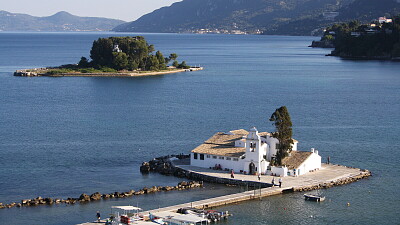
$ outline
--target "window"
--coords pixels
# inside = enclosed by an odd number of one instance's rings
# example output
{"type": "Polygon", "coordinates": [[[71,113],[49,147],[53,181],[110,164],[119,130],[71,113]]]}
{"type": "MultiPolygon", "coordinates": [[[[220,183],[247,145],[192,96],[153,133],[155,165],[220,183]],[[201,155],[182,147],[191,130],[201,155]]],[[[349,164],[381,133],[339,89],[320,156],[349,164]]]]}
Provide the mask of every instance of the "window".
{"type": "Polygon", "coordinates": [[[238,158],[233,158],[233,161],[238,161],[238,158]]]}
{"type": "Polygon", "coordinates": [[[212,157],[210,155],[206,155],[207,159],[208,158],[212,157]]]}
{"type": "Polygon", "coordinates": [[[214,156],[211,158],[216,159],[217,159],[217,156],[214,156]]]}
{"type": "Polygon", "coordinates": [[[198,159],[198,154],[196,153],[194,153],[194,159],[198,159]]]}
{"type": "Polygon", "coordinates": [[[254,152],[256,147],[256,143],[250,143],[250,151],[253,152],[254,152]]]}
{"type": "Polygon", "coordinates": [[[224,157],[222,156],[220,156],[219,159],[224,159],[224,157]]]}
{"type": "Polygon", "coordinates": [[[229,157],[227,157],[226,160],[231,160],[231,158],[229,157]]]}
{"type": "Polygon", "coordinates": [[[200,154],[200,160],[204,160],[204,154],[200,154]]]}

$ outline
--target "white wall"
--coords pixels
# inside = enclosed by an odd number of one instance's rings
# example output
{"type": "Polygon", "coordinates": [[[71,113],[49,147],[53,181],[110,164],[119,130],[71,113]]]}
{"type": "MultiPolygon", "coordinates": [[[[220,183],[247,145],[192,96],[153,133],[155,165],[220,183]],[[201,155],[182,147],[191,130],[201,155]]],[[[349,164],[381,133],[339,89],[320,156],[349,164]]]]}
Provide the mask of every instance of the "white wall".
{"type": "Polygon", "coordinates": [[[291,176],[295,176],[303,175],[311,171],[311,170],[320,169],[321,167],[321,156],[315,153],[314,152],[311,156],[297,168],[296,169],[296,174],[293,169],[289,171],[291,176]]]}
{"type": "Polygon", "coordinates": [[[212,155],[208,155],[211,158],[207,158],[207,155],[208,154],[204,154],[204,160],[200,160],[200,156],[199,152],[198,155],[197,159],[194,159],[194,153],[191,153],[191,165],[194,166],[206,168],[214,167],[216,164],[220,164],[223,170],[226,168],[230,169],[229,170],[233,169],[235,173],[239,173],[244,167],[244,161],[238,158],[237,157],[238,161],[233,161],[234,157],[230,157],[231,160],[227,160],[228,157],[224,156],[215,156],[218,158],[214,159],[212,155]],[[225,159],[220,159],[220,157],[222,157],[225,159]]]}
{"type": "Polygon", "coordinates": [[[272,166],[271,169],[271,173],[275,175],[276,173],[276,176],[284,177],[287,176],[288,169],[286,168],[288,167],[280,167],[272,166]]]}
{"type": "Polygon", "coordinates": [[[275,138],[269,136],[268,135],[266,139],[268,146],[269,144],[269,152],[267,154],[267,160],[271,161],[271,157],[275,156],[277,151],[276,148],[276,144],[280,142],[275,138]]]}
{"type": "Polygon", "coordinates": [[[312,170],[319,169],[321,168],[321,156],[317,154],[313,153],[314,154],[311,154],[309,158],[298,167],[297,171],[297,175],[302,175],[307,173],[312,170]]]}

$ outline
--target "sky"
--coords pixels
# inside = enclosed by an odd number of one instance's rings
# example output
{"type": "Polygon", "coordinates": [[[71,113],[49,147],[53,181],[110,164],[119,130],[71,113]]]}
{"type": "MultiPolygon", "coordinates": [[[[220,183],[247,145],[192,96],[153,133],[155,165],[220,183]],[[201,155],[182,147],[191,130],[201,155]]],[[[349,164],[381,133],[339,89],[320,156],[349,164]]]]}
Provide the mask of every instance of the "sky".
{"type": "Polygon", "coordinates": [[[13,13],[22,13],[37,16],[49,16],[61,11],[66,11],[72,14],[79,16],[102,17],[125,20],[123,21],[133,21],[143,15],[151,12],[161,7],[171,5],[172,3],[182,1],[180,0],[112,0],[114,1],[106,0],[0,0],[0,10],[7,11],[13,13]]]}

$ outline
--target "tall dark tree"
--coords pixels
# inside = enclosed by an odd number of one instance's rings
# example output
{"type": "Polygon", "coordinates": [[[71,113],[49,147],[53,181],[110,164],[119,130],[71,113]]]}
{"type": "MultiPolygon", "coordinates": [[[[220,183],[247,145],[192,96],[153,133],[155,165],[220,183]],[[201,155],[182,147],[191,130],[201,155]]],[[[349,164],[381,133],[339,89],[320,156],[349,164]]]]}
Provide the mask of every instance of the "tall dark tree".
{"type": "Polygon", "coordinates": [[[78,67],[81,68],[85,68],[89,67],[89,62],[87,58],[85,57],[81,57],[81,59],[78,64],[78,67]]]}
{"type": "Polygon", "coordinates": [[[129,63],[128,61],[128,57],[125,53],[121,52],[113,52],[113,68],[117,70],[122,70],[127,68],[129,63]]]}
{"type": "Polygon", "coordinates": [[[172,60],[176,60],[178,57],[179,56],[175,53],[171,53],[173,54],[170,54],[169,59],[172,60]]]}
{"type": "Polygon", "coordinates": [[[282,165],[282,161],[292,150],[293,139],[292,138],[292,124],[290,116],[286,106],[281,106],[283,107],[278,108],[271,116],[269,120],[272,121],[276,129],[276,131],[272,133],[272,137],[277,138],[279,142],[279,144],[276,155],[275,164],[280,165],[282,165]]]}
{"type": "Polygon", "coordinates": [[[167,62],[166,62],[164,57],[162,53],[159,51],[157,51],[156,54],[157,60],[158,58],[159,65],[159,69],[166,69],[166,66],[167,62]]]}

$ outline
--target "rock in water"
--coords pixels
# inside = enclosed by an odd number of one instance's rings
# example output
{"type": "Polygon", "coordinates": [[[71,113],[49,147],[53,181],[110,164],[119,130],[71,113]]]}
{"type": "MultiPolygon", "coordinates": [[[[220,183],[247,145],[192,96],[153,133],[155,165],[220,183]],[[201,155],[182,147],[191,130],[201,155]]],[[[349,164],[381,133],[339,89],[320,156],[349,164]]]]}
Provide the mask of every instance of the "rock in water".
{"type": "Polygon", "coordinates": [[[141,166],[140,167],[140,172],[143,173],[149,173],[150,171],[150,166],[148,162],[143,162],[141,166]]]}

